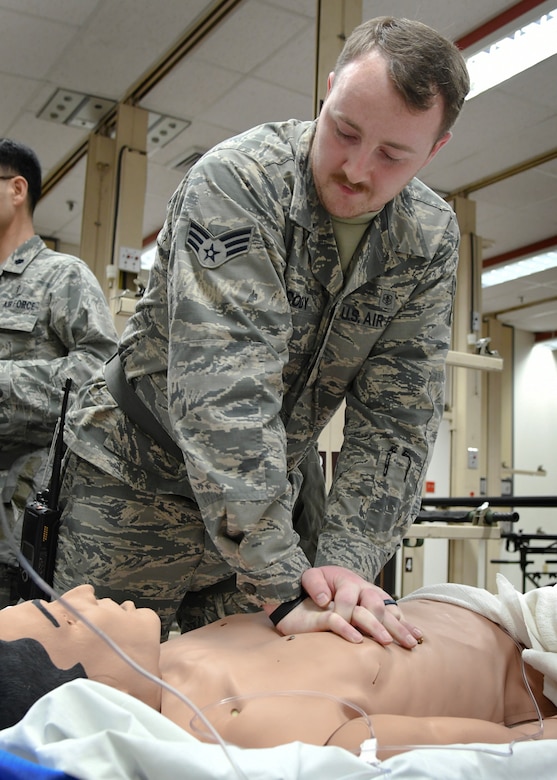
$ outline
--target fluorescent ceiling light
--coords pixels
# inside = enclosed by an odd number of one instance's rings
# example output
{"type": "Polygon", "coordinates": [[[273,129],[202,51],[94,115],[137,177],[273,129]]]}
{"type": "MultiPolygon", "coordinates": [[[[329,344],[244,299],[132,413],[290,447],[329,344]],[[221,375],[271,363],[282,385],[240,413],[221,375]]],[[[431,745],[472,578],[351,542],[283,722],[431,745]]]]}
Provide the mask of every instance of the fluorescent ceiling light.
{"type": "Polygon", "coordinates": [[[547,348],[553,351],[557,351],[557,338],[551,338],[553,339],[548,339],[544,341],[540,341],[536,346],[547,348]]]}
{"type": "Polygon", "coordinates": [[[485,49],[466,60],[471,82],[471,88],[466,99],[468,100],[557,53],[557,8],[537,20],[524,26],[510,35],[495,42],[485,49]]]}
{"type": "Polygon", "coordinates": [[[46,104],[37,115],[38,118],[82,129],[93,130],[115,105],[116,101],[59,88],[54,93],[46,104]]]}
{"type": "Polygon", "coordinates": [[[482,272],[482,286],[483,288],[492,286],[515,280],[519,278],[544,271],[552,268],[557,267],[557,249],[556,249],[511,263],[482,272]]]}
{"type": "Polygon", "coordinates": [[[150,151],[156,148],[162,148],[172,141],[184,130],[191,125],[191,121],[168,116],[161,115],[150,111],[148,118],[147,144],[150,151]]]}

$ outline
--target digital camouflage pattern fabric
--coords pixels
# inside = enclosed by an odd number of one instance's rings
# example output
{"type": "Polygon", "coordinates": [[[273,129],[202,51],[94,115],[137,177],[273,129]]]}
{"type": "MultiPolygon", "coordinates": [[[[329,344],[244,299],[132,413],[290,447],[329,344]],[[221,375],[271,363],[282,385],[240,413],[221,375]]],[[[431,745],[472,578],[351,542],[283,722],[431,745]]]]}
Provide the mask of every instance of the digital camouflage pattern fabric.
{"type": "MultiPolygon", "coordinates": [[[[46,486],[49,476],[44,467],[61,407],[66,378],[73,380],[72,399],[81,384],[95,373],[116,349],[117,336],[109,308],[99,283],[85,263],[78,258],[49,250],[40,237],[35,235],[13,252],[0,269],[0,486],[3,501],[10,512],[19,513],[36,490],[46,486]]],[[[0,562],[15,563],[15,557],[4,542],[0,540],[0,562]]]]}
{"type": "MultiPolygon", "coordinates": [[[[220,144],[196,164],[171,199],[149,283],[120,340],[119,353],[127,378],[140,399],[183,450],[184,462],[172,458],[119,409],[102,379],[87,385],[70,417],[68,443],[72,451],[101,471],[136,490],[196,500],[205,533],[205,554],[191,575],[189,587],[195,591],[236,573],[237,586],[254,605],[298,596],[301,574],[309,565],[290,520],[300,481],[297,467],[344,398],[347,404],[344,440],[326,510],[315,563],[344,565],[372,581],[393,552],[418,510],[423,480],[443,410],[444,364],[449,345],[459,237],[455,215],[447,203],[415,179],[375,217],[344,276],[329,217],[317,199],[308,160],[315,123],[293,120],[259,127],[220,144]]],[[[71,585],[72,550],[83,523],[68,514],[62,531],[59,585],[71,585]]],[[[105,550],[112,542],[101,534],[87,543],[105,550]]],[[[165,533],[163,526],[153,524],[152,535],[165,533]]],[[[124,533],[125,520],[113,533],[124,533]]]]}

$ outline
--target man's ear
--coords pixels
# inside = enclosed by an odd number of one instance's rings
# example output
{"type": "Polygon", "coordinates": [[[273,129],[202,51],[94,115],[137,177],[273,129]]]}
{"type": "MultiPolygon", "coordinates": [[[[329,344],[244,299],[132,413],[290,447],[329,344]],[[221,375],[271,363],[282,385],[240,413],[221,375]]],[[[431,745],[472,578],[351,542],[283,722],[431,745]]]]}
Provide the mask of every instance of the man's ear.
{"type": "Polygon", "coordinates": [[[320,114],[324,103],[326,98],[327,98],[331,91],[334,79],[334,72],[330,72],[327,79],[327,90],[325,98],[320,99],[319,104],[318,115],[320,114]]]}
{"type": "Polygon", "coordinates": [[[21,203],[26,201],[28,192],[28,183],[26,179],[22,176],[18,175],[12,179],[12,190],[14,194],[14,202],[18,205],[21,203]]]}
{"type": "Polygon", "coordinates": [[[445,135],[440,138],[434,145],[423,167],[428,164],[445,145],[449,142],[452,137],[452,132],[448,131],[445,135]]]}

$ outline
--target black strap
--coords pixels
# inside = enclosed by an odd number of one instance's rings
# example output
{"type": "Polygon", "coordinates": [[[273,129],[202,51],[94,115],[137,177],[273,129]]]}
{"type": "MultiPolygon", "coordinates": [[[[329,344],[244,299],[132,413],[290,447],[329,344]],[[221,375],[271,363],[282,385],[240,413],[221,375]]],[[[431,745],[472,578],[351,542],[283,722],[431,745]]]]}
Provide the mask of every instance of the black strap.
{"type": "Polygon", "coordinates": [[[291,601],[280,604],[268,617],[275,626],[294,609],[302,603],[308,596],[308,595],[303,588],[301,595],[291,601]]]}
{"type": "Polygon", "coordinates": [[[119,406],[137,427],[152,438],[169,454],[183,462],[183,453],[176,443],[156,419],[152,413],[139,398],[126,378],[118,353],[115,353],[104,365],[104,376],[108,389],[119,406]]]}

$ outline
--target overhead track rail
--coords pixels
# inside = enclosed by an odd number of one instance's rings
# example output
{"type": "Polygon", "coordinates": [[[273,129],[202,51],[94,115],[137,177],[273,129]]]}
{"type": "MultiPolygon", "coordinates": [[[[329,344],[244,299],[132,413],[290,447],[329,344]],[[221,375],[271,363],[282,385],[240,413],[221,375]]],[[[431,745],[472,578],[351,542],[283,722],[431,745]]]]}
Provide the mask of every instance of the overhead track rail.
{"type": "MultiPolygon", "coordinates": [[[[185,57],[219,25],[243,0],[218,0],[206,13],[202,15],[186,30],[184,34],[171,49],[166,52],[161,58],[132,85],[125,95],[103,120],[95,132],[101,133],[106,132],[114,125],[119,105],[124,104],[136,105],[152,89],[185,57]]],[[[50,172],[43,182],[42,191],[42,197],[52,190],[75,166],[88,153],[88,139],[79,145],[50,172]]]]}

